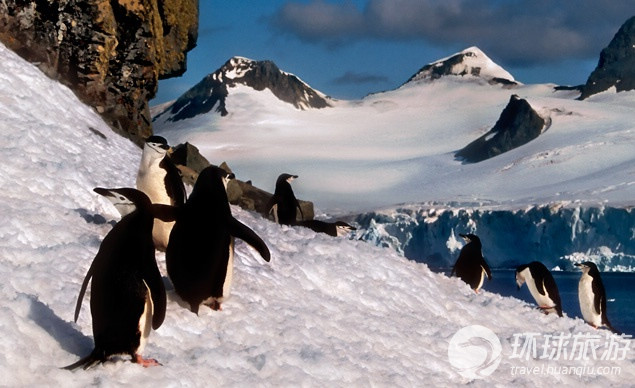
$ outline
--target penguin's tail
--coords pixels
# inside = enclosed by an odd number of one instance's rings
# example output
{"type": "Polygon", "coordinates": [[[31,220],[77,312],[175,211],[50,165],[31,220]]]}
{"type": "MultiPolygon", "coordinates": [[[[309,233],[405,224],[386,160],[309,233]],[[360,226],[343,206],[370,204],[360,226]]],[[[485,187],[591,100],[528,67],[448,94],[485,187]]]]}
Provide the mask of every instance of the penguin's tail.
{"type": "Polygon", "coordinates": [[[60,369],[70,370],[74,370],[82,366],[84,370],[88,369],[98,363],[103,362],[103,358],[99,357],[99,353],[96,349],[88,355],[74,363],[60,369]]]}
{"type": "Polygon", "coordinates": [[[557,306],[556,311],[559,317],[563,317],[563,315],[562,308],[559,306],[557,306]]]}
{"type": "Polygon", "coordinates": [[[616,329],[615,329],[608,320],[607,318],[603,323],[609,330],[615,334],[620,335],[623,333],[616,329]]]}

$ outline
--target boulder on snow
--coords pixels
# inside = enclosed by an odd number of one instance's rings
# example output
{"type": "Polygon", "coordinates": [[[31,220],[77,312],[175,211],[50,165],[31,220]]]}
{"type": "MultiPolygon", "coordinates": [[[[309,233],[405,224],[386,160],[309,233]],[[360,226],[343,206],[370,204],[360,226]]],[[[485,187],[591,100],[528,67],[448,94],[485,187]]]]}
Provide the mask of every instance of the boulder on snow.
{"type": "MultiPolygon", "coordinates": [[[[232,204],[237,205],[244,209],[259,212],[264,216],[268,217],[266,206],[273,194],[252,185],[251,182],[246,182],[236,179],[230,181],[227,188],[228,201],[232,204]]],[[[199,149],[188,142],[175,146],[170,154],[170,156],[181,172],[184,183],[193,186],[200,172],[211,163],[205,157],[200,154],[199,149]]],[[[314,210],[313,203],[309,201],[299,200],[303,215],[305,220],[311,220],[314,216],[314,210]]],[[[219,167],[230,173],[234,173],[225,161],[219,167]]]]}
{"type": "Polygon", "coordinates": [[[539,136],[546,129],[547,123],[531,106],[526,100],[522,99],[516,95],[512,95],[507,105],[493,128],[484,135],[474,141],[456,153],[455,157],[462,160],[467,163],[474,163],[482,161],[498,155],[525,144],[539,136]]]}

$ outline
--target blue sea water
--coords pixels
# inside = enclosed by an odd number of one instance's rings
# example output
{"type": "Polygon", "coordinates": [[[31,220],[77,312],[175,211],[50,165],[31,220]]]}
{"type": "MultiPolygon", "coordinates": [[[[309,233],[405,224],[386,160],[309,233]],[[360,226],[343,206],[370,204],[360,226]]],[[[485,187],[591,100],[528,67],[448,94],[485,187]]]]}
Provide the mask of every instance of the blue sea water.
{"type": "MultiPolygon", "coordinates": [[[[635,335],[635,273],[617,272],[603,272],[601,274],[607,297],[607,316],[614,328],[626,334],[635,335]]],[[[482,289],[505,296],[511,296],[527,302],[532,305],[537,305],[525,284],[519,291],[515,281],[515,271],[510,269],[492,269],[492,281],[485,280],[482,289]]],[[[578,300],[578,287],[581,271],[573,272],[551,271],[558,288],[562,301],[563,313],[570,317],[582,317],[578,300]]]]}

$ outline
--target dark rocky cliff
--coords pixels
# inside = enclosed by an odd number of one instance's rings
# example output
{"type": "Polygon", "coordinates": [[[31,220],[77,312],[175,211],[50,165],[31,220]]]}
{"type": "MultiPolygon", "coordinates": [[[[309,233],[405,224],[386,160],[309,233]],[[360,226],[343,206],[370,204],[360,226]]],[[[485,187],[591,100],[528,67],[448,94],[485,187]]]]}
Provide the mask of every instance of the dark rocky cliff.
{"type": "Polygon", "coordinates": [[[582,86],[582,91],[580,99],[584,99],[590,96],[607,90],[612,87],[615,87],[617,92],[631,90],[635,90],[635,16],[633,16],[622,25],[607,47],[602,50],[598,64],[596,68],[589,77],[585,85],[582,86]]]}
{"type": "Polygon", "coordinates": [[[148,101],[155,96],[159,79],[181,75],[186,70],[186,53],[196,45],[198,26],[198,0],[120,0],[116,1],[98,0],[93,1],[81,0],[17,0],[8,2],[0,1],[0,41],[27,60],[38,65],[43,72],[67,85],[86,103],[94,107],[114,129],[139,143],[152,132],[148,101]]]}

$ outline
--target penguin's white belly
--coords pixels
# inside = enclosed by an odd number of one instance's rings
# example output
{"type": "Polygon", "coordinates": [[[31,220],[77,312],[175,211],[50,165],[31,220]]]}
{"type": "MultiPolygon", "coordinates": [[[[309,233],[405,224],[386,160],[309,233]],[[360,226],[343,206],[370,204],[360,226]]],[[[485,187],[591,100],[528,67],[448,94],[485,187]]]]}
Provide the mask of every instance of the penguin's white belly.
{"type": "Polygon", "coordinates": [[[486,276],[486,271],[481,267],[482,270],[480,275],[480,279],[478,284],[475,290],[477,291],[480,290],[483,284],[485,276],[486,276]]]}
{"type": "Polygon", "coordinates": [[[143,312],[140,318],[139,323],[139,330],[141,335],[140,340],[139,346],[137,350],[137,354],[141,354],[147,342],[152,326],[152,322],[154,306],[152,301],[151,292],[145,281],[144,280],[144,284],[147,290],[146,298],[143,312]]]}
{"type": "MultiPolygon", "coordinates": [[[[138,189],[142,191],[148,196],[152,203],[161,204],[172,205],[172,200],[168,195],[165,186],[165,178],[167,174],[162,169],[157,166],[150,166],[150,172],[138,174],[136,184],[138,189]]],[[[155,218],[152,233],[154,245],[157,249],[164,251],[168,244],[171,231],[175,222],[165,222],[155,218]]]]}
{"type": "Polygon", "coordinates": [[[171,205],[171,200],[167,193],[165,183],[166,171],[157,166],[149,166],[149,172],[144,173],[140,171],[137,177],[136,184],[138,189],[144,192],[150,199],[152,203],[171,205]]]}
{"type": "Polygon", "coordinates": [[[553,301],[550,297],[543,283],[543,287],[545,295],[540,294],[536,286],[534,278],[527,280],[528,288],[532,296],[540,307],[555,307],[555,303],[553,301]]]}
{"type": "Polygon", "coordinates": [[[228,297],[230,292],[231,286],[233,279],[233,272],[234,250],[234,239],[232,236],[229,248],[229,253],[226,276],[223,286],[223,297],[228,297]]]}
{"type": "Polygon", "coordinates": [[[582,315],[585,321],[594,326],[597,327],[601,326],[601,315],[595,311],[594,302],[594,296],[592,288],[592,277],[587,275],[583,275],[580,281],[578,290],[580,307],[582,315]]]}
{"type": "Polygon", "coordinates": [[[161,251],[165,251],[167,247],[169,240],[170,234],[175,222],[165,222],[155,218],[152,233],[153,241],[156,248],[161,251]]]}

